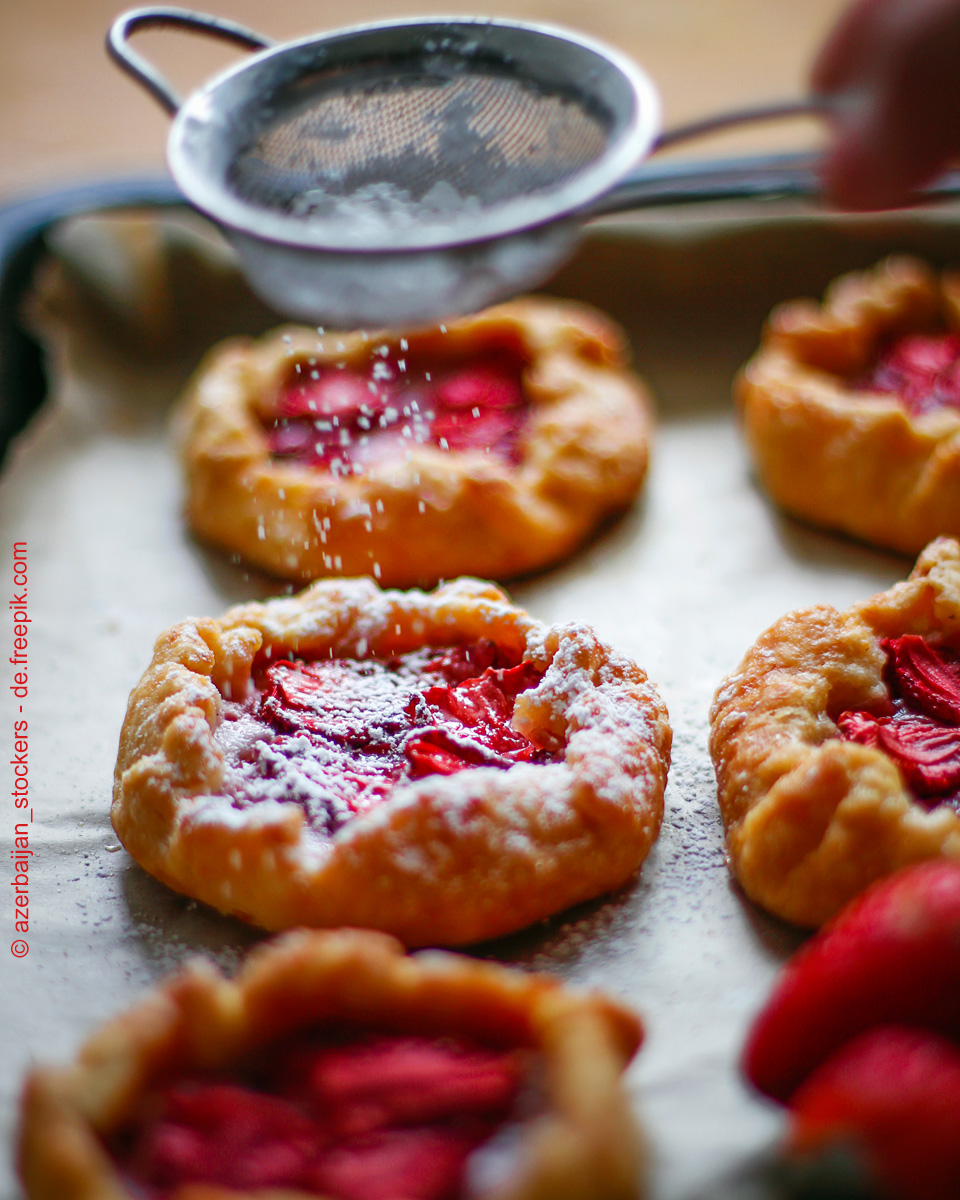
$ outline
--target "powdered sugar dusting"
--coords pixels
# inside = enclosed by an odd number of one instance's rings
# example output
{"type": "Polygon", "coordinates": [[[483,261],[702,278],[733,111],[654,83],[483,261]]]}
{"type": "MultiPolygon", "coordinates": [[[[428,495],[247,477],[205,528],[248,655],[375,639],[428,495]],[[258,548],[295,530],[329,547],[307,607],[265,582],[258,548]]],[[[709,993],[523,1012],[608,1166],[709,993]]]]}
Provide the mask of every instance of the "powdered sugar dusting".
{"type": "MultiPolygon", "coordinates": [[[[666,713],[654,688],[634,663],[603,645],[589,627],[575,624],[551,629],[531,622],[527,639],[527,659],[547,671],[538,685],[517,697],[513,725],[527,736],[563,748],[563,762],[515,766],[506,777],[496,771],[480,770],[443,779],[434,778],[397,787],[389,804],[353,823],[345,837],[360,840],[377,830],[382,836],[396,829],[398,854],[403,841],[403,811],[428,805],[439,829],[456,840],[479,832],[512,862],[519,858],[535,861],[574,825],[575,796],[587,789],[594,803],[637,812],[651,842],[659,827],[669,747],[666,713]]],[[[434,849],[397,860],[398,869],[411,873],[426,870],[434,849]]],[[[572,836],[583,837],[582,827],[572,836]]]]}
{"type": "Polygon", "coordinates": [[[313,662],[281,661],[262,667],[255,692],[243,705],[227,704],[215,737],[225,754],[223,789],[238,810],[263,804],[294,803],[304,812],[311,833],[329,840],[352,819],[382,804],[399,781],[431,774],[447,775],[478,767],[511,768],[517,761],[541,761],[550,754],[509,727],[516,694],[538,682],[539,673],[531,664],[517,665],[487,638],[471,646],[442,650],[426,648],[388,659],[319,659],[313,662]]]}

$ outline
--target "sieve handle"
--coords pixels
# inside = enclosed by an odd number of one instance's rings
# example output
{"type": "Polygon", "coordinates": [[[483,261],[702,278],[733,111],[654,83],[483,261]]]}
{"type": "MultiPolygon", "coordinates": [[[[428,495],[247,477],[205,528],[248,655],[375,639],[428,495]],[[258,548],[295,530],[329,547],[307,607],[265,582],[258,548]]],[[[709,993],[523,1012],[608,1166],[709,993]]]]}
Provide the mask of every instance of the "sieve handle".
{"type": "MultiPolygon", "coordinates": [[[[784,156],[737,161],[728,166],[717,164],[719,191],[724,194],[757,196],[799,191],[808,194],[817,190],[811,156],[784,156]]],[[[800,116],[824,116],[835,110],[836,102],[819,97],[811,96],[730,111],[718,114],[665,131],[654,141],[650,153],[721,130],[749,123],[800,116]]],[[[666,196],[668,202],[682,202],[686,197],[682,178],[675,180],[669,165],[665,171],[641,165],[591,204],[586,211],[590,217],[610,215],[659,203],[666,196]]],[[[702,199],[698,187],[691,198],[702,199]]]]}
{"type": "Polygon", "coordinates": [[[131,49],[128,43],[129,36],[138,30],[154,27],[176,27],[209,34],[223,40],[230,41],[249,49],[265,49],[276,45],[274,41],[230,20],[174,7],[157,6],[134,9],[121,14],[113,23],[107,37],[107,49],[112,58],[153,96],[169,114],[174,115],[180,107],[181,99],[155,67],[143,57],[131,49]]]}
{"type": "Polygon", "coordinates": [[[835,111],[837,101],[823,97],[810,96],[782,101],[771,102],[721,113],[664,131],[653,143],[651,154],[680,142],[706,136],[718,131],[744,124],[802,116],[826,116],[835,111]]]}

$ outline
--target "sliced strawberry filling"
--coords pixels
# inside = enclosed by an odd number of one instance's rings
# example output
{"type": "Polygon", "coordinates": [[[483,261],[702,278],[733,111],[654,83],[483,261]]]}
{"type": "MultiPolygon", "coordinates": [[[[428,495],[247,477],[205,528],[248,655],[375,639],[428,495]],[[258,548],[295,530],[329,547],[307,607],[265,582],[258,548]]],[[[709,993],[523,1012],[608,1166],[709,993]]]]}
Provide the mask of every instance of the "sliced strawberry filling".
{"type": "Polygon", "coordinates": [[[263,1188],[292,1188],[340,1200],[449,1200],[461,1195],[461,1181],[467,1158],[513,1117],[524,1076],[523,1053],[498,1051],[467,1042],[404,1036],[362,1035],[337,1041],[301,1038],[272,1050],[241,1076],[179,1079],[145,1098],[141,1120],[120,1134],[111,1148],[124,1176],[149,1200],[164,1200],[185,1184],[217,1185],[242,1191],[263,1188]]]}
{"type": "Polygon", "coordinates": [[[894,394],[913,416],[919,416],[942,407],[960,408],[960,334],[914,334],[897,339],[885,349],[870,369],[853,383],[857,389],[894,394]]]}
{"type": "Polygon", "coordinates": [[[267,436],[271,454],[336,474],[350,474],[384,458],[396,458],[417,445],[437,446],[447,451],[484,451],[516,463],[528,407],[521,380],[526,362],[516,348],[492,346],[466,362],[421,360],[386,344],[374,352],[365,368],[296,365],[297,376],[279,396],[274,419],[267,424],[267,436]]]}
{"type": "Polygon", "coordinates": [[[944,803],[960,811],[960,657],[953,651],[932,646],[917,634],[881,642],[887,657],[886,675],[891,697],[891,711],[879,715],[861,711],[848,711],[840,715],[837,722],[842,735],[850,741],[880,748],[896,761],[916,798],[930,807],[944,803]]]}
{"type": "Polygon", "coordinates": [[[261,667],[256,692],[244,705],[229,705],[217,735],[226,752],[226,789],[240,808],[266,799],[300,802],[315,833],[331,835],[353,817],[374,807],[400,782],[432,774],[450,775],[474,766],[510,767],[519,762],[550,762],[555,753],[534,744],[511,726],[517,695],[539,683],[542,673],[530,663],[513,660],[487,638],[471,646],[439,651],[430,648],[389,659],[334,659],[281,661],[261,667]]]}

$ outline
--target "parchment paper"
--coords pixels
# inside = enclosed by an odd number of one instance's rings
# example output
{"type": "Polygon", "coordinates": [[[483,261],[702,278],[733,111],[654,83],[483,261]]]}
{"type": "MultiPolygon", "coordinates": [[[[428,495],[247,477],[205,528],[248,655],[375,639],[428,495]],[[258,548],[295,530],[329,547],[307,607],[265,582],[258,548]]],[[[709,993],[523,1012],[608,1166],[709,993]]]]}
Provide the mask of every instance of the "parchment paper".
{"type": "MultiPolygon", "coordinates": [[[[668,703],[676,738],[663,834],[638,878],[622,891],[475,952],[616,993],[644,1014],[649,1036],[628,1078],[654,1150],[652,1196],[659,1200],[711,1194],[716,1181],[775,1138],[779,1117],[748,1093],[735,1068],[744,1033],[779,967],[802,936],[746,903],[727,874],[706,739],[707,711],[716,684],[763,629],[788,609],[824,601],[842,607],[903,577],[910,563],[780,517],[752,483],[729,397],[731,375],[754,346],[762,317],[777,299],[818,292],[833,274],[896,249],[917,249],[941,263],[960,257],[960,227],[952,210],[900,219],[836,220],[806,209],[769,204],[646,214],[642,220],[599,228],[550,291],[590,299],[624,322],[634,342],[638,366],[655,391],[661,419],[644,499],[563,567],[512,586],[515,599],[544,621],[584,620],[646,667],[668,703]]],[[[198,256],[192,229],[177,222],[87,220],[64,234],[59,264],[41,282],[36,315],[49,341],[56,369],[56,397],[19,441],[1,480],[0,596],[4,613],[12,579],[12,543],[27,541],[29,570],[29,694],[12,695],[12,619],[4,617],[1,744],[12,752],[13,720],[27,718],[32,807],[28,956],[13,958],[14,915],[9,899],[0,929],[0,1025],[3,1123],[12,1130],[18,1087],[28,1060],[64,1060],[91,1030],[196,951],[229,966],[261,935],[169,891],[139,869],[117,845],[108,818],[112,770],[127,695],[148,662],[155,635],[173,622],[282,589],[192,542],[180,519],[180,481],[166,432],[167,407],[201,353],[216,337],[273,323],[239,285],[221,249],[198,256]]],[[[2,808],[4,845],[17,817],[10,801],[2,808]]],[[[0,1195],[18,1194],[7,1164],[0,1195]]]]}

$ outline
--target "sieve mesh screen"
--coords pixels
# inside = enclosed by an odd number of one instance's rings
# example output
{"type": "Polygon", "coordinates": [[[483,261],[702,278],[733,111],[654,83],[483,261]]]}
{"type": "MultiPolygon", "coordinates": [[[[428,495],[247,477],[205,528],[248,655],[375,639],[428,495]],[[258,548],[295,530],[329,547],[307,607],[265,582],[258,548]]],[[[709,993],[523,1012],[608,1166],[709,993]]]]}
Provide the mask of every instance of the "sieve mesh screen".
{"type": "Polygon", "coordinates": [[[310,218],[348,218],[355,209],[377,208],[381,216],[401,220],[403,205],[418,207],[409,220],[436,217],[452,222],[515,199],[524,198],[559,187],[596,162],[607,149],[612,118],[582,98],[544,89],[502,73],[481,71],[461,60],[456,71],[396,70],[386,78],[383,64],[376,64],[374,84],[369,74],[314,81],[305,100],[302,80],[296,96],[273,104],[284,112],[264,128],[238,153],[229,175],[229,186],[242,199],[257,206],[310,218]]]}

